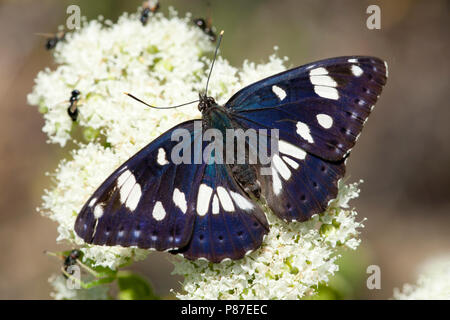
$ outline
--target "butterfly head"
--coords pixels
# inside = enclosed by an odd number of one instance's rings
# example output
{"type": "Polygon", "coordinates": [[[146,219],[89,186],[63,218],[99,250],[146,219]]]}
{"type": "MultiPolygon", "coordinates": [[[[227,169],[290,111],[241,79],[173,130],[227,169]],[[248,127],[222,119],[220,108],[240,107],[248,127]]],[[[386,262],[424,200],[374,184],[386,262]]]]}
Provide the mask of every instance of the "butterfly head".
{"type": "Polygon", "coordinates": [[[199,97],[200,103],[199,101],[198,107],[199,111],[203,113],[205,112],[213,106],[217,104],[216,103],[214,99],[215,98],[209,97],[205,94],[199,93],[199,97]]]}

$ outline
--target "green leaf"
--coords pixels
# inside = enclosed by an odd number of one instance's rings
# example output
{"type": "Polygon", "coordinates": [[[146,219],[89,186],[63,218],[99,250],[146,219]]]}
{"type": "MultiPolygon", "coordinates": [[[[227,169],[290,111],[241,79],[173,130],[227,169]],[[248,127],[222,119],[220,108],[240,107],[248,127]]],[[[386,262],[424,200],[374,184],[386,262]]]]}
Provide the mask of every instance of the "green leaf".
{"type": "Polygon", "coordinates": [[[121,300],[157,300],[160,298],[154,294],[153,290],[148,282],[142,277],[138,275],[132,273],[128,271],[120,271],[117,275],[119,289],[118,298],[121,300]]]}
{"type": "Polygon", "coordinates": [[[85,282],[83,287],[86,289],[89,289],[98,286],[111,283],[116,279],[116,278],[112,276],[110,277],[106,277],[102,278],[87,282],[85,282]]]}
{"type": "Polygon", "coordinates": [[[83,136],[86,141],[90,142],[94,140],[99,136],[100,132],[100,131],[91,127],[88,127],[83,130],[83,136]]]}

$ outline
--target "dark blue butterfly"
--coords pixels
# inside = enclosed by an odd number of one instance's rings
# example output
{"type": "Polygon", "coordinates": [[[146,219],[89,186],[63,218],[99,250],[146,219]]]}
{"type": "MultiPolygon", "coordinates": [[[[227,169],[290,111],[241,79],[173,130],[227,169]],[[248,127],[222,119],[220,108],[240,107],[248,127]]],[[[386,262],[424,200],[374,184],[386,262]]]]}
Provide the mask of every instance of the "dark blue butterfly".
{"type": "MultiPolygon", "coordinates": [[[[117,169],[94,193],[81,210],[75,224],[75,232],[89,244],[134,246],[178,253],[189,259],[205,258],[213,262],[219,262],[227,258],[238,259],[260,246],[270,227],[260,205],[256,200],[263,198],[276,215],[286,221],[305,221],[314,214],[323,212],[331,199],[337,196],[337,181],[344,176],[346,159],[381,92],[387,76],[386,64],[377,57],[349,56],[323,60],[286,71],[257,82],[239,91],[223,106],[217,105],[212,97],[200,95],[199,109],[203,114],[201,131],[211,128],[279,129],[279,154],[274,156],[270,165],[272,175],[262,175],[258,164],[230,165],[204,161],[200,164],[174,164],[167,159],[177,142],[170,140],[174,129],[184,129],[190,133],[192,146],[200,144],[202,153],[206,146],[205,142],[197,141],[194,121],[184,122],[164,133],[117,169]]],[[[211,152],[209,161],[216,156],[211,152]]],[[[256,146],[248,145],[250,151],[256,146]]]]}

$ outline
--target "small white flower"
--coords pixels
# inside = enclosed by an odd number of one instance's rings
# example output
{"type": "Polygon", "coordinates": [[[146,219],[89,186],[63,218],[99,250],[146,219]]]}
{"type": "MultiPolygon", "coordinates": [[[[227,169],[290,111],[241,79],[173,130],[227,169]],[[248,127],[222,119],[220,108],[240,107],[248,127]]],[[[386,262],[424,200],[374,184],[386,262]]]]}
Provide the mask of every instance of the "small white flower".
{"type": "Polygon", "coordinates": [[[419,277],[416,284],[404,284],[402,289],[395,288],[393,298],[399,300],[450,300],[450,254],[448,254],[432,258],[431,258],[418,268],[419,277]]]}

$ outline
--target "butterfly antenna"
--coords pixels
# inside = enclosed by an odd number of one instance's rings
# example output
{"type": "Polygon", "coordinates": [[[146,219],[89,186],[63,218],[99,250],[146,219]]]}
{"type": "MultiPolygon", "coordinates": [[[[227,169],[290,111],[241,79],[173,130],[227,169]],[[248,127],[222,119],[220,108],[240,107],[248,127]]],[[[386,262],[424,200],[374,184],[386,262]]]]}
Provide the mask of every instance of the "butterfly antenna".
{"type": "Polygon", "coordinates": [[[219,38],[216,47],[213,60],[211,66],[207,81],[205,93],[206,96],[209,96],[207,95],[208,91],[208,87],[210,78],[213,68],[216,58],[218,50],[219,49],[223,34],[224,34],[224,31],[222,30],[219,35],[219,38]]]}
{"type": "Polygon", "coordinates": [[[176,108],[190,104],[194,103],[199,101],[200,100],[196,100],[178,105],[169,107],[158,107],[151,105],[140,99],[129,93],[125,92],[124,93],[124,94],[147,106],[151,108],[158,109],[171,109],[176,108]]]}

